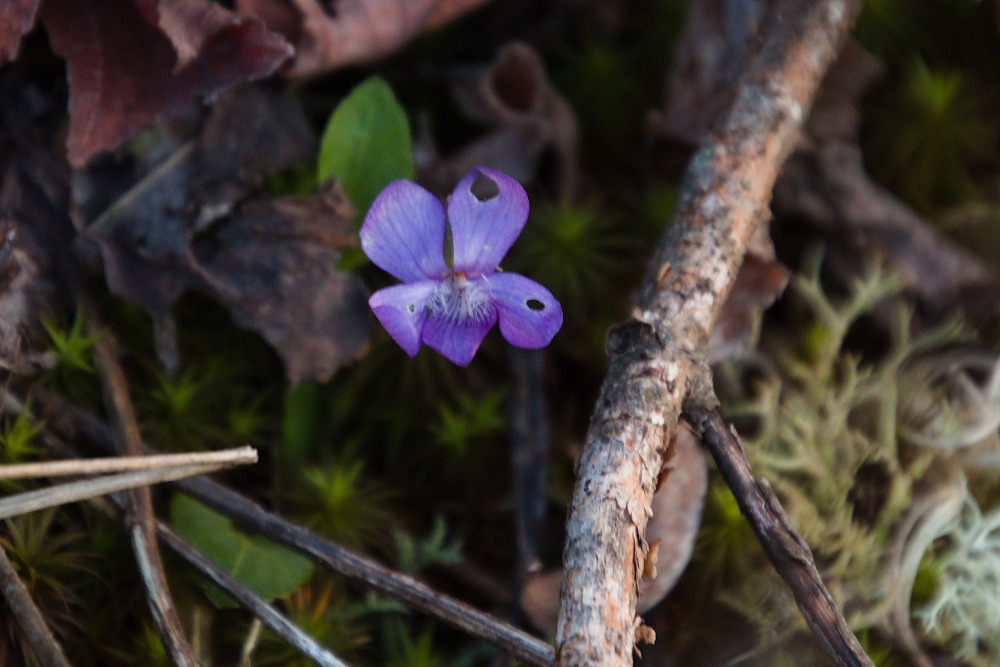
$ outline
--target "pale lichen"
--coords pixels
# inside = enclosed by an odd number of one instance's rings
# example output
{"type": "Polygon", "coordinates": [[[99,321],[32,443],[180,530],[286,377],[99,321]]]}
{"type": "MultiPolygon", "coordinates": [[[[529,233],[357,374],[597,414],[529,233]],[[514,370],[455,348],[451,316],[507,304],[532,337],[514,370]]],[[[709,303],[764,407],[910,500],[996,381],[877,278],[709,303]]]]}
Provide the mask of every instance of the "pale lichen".
{"type": "Polygon", "coordinates": [[[930,600],[916,608],[914,614],[929,637],[951,648],[957,657],[982,666],[1000,664],[1000,552],[1000,507],[984,513],[973,496],[966,491],[962,500],[961,510],[945,528],[926,555],[934,564],[937,573],[935,591],[930,600]]]}
{"type": "MultiPolygon", "coordinates": [[[[767,480],[779,495],[792,522],[812,548],[823,577],[854,631],[896,629],[890,639],[912,657],[922,654],[921,642],[947,642],[966,658],[987,656],[996,665],[1000,650],[1000,510],[984,515],[958,500],[974,451],[982,462],[984,449],[997,437],[1000,385],[995,359],[956,344],[968,337],[955,322],[912,335],[910,311],[899,305],[893,315],[884,298],[900,291],[901,282],[872,268],[842,303],[833,302],[824,292],[815,273],[792,281],[797,306],[810,317],[799,341],[782,340],[781,351],[768,356],[758,353],[762,363],[720,369],[722,390],[730,384],[728,417],[745,426],[745,449],[757,476],[767,480]],[[894,323],[886,350],[870,361],[848,351],[844,340],[859,318],[877,309],[894,323]],[[918,639],[911,625],[910,597],[919,566],[929,551],[940,567],[933,600],[919,610],[925,639],[918,639]],[[751,389],[734,380],[747,372],[756,379],[751,389]],[[935,552],[943,534],[948,547],[935,552]]],[[[773,576],[751,570],[768,567],[757,554],[746,553],[753,565],[721,598],[759,627],[759,650],[774,653],[785,639],[806,626],[773,576]]]]}

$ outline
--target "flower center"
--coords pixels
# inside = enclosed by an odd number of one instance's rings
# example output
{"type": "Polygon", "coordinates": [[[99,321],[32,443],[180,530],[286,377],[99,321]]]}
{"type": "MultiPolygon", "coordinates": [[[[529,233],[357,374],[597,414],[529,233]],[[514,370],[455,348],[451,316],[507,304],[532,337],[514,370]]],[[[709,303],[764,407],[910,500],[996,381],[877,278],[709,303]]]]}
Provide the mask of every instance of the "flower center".
{"type": "Polygon", "coordinates": [[[442,280],[431,296],[427,303],[428,310],[451,322],[480,322],[488,319],[491,313],[491,305],[489,297],[481,287],[469,281],[462,272],[454,274],[450,279],[442,280]]]}

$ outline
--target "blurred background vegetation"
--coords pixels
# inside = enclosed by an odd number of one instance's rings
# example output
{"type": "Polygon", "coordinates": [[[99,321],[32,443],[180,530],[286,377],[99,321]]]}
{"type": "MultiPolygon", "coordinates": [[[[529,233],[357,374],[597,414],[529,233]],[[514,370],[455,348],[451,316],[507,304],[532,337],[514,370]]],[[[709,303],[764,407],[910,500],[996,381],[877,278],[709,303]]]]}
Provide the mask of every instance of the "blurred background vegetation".
{"type": "MultiPolygon", "coordinates": [[[[111,326],[128,350],[127,367],[145,439],[164,451],[202,450],[247,443],[261,449],[263,465],[225,474],[227,481],[303,525],[503,616],[520,619],[514,600],[515,536],[509,407],[513,383],[499,335],[492,333],[469,368],[456,368],[425,347],[412,361],[379,329],[362,357],[327,383],[287,387],[279,358],[258,336],[235,326],[224,309],[204,297],[190,295],[175,307],[183,368],[169,375],[158,366],[148,318],[137,306],[108,298],[111,326]]],[[[939,327],[918,340],[907,335],[908,310],[895,313],[898,337],[873,343],[856,334],[884,295],[899,292],[893,277],[874,271],[849,294],[827,294],[814,257],[780,256],[799,278],[763,324],[757,349],[719,370],[727,413],[745,433],[750,460],[773,484],[820,559],[821,568],[879,666],[907,663],[893,635],[890,607],[902,579],[888,570],[916,553],[912,591],[913,628],[937,652],[980,665],[1000,662],[998,566],[997,483],[957,466],[971,480],[958,517],[917,553],[897,535],[931,466],[955,466],[951,452],[906,444],[907,395],[932,385],[912,364],[938,347],[968,345],[979,333],[961,326],[939,327]],[[972,601],[960,584],[981,555],[979,578],[997,597],[972,601]],[[972,544],[966,534],[978,530],[987,544],[972,544]]],[[[582,198],[561,197],[546,166],[529,189],[532,206],[529,224],[504,264],[545,284],[563,304],[567,323],[544,354],[549,431],[547,510],[538,560],[548,568],[560,564],[565,508],[572,493],[573,467],[604,370],[603,341],[608,326],[624,318],[648,254],[667,223],[690,147],[643,139],[645,114],[658,106],[687,7],[684,0],[639,0],[621,8],[614,2],[499,2],[429,35],[373,68],[355,68],[311,81],[295,90],[320,134],[349,92],[378,73],[408,126],[405,141],[426,126],[443,151],[461,147],[479,129],[457,113],[448,88],[461,69],[487,63],[508,39],[522,39],[537,49],[580,124],[582,198]]],[[[971,0],[867,0],[853,37],[886,67],[861,107],[864,161],[872,176],[946,233],[1000,270],[1000,48],[991,3],[971,0]]],[[[658,645],[643,649],[643,664],[819,664],[801,622],[722,483],[713,475],[693,563],[674,592],[647,618],[660,634],[658,645]],[[708,649],[724,632],[738,638],[723,649],[708,649]]],[[[0,539],[76,665],[168,664],[150,623],[121,521],[86,504],[18,517],[0,524],[0,539]]],[[[496,652],[331,573],[306,567],[278,596],[290,616],[352,665],[491,665],[496,652]]],[[[173,591],[195,643],[215,665],[234,664],[254,623],[168,556],[173,591]]],[[[48,349],[59,363],[36,381],[86,407],[99,407],[101,393],[91,357],[93,341],[71,312],[48,320],[48,349]]],[[[272,192],[310,192],[329,175],[378,167],[377,160],[338,166],[325,138],[319,161],[269,179],[272,192]]],[[[44,459],[37,423],[7,416],[0,427],[0,461],[44,459]]],[[[307,662],[265,629],[253,650],[253,665],[295,665],[307,662]]],[[[343,260],[375,290],[391,280],[358,255],[343,260]]],[[[176,528],[201,509],[163,499],[176,528]]],[[[294,556],[278,549],[268,567],[295,570],[294,556]]],[[[0,630],[13,664],[20,656],[10,625],[0,630]]],[[[405,161],[389,170],[395,177],[413,174],[405,161]]]]}

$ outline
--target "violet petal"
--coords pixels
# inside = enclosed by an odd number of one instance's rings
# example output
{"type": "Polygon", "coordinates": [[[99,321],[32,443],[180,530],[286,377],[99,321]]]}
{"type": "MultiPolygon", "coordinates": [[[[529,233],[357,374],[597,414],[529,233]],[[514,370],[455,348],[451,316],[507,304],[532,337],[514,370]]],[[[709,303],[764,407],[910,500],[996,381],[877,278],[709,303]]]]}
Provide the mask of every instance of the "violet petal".
{"type": "Polygon", "coordinates": [[[489,316],[480,320],[455,320],[431,313],[428,317],[422,333],[423,342],[440,353],[457,366],[467,366],[472,360],[486,335],[497,321],[497,312],[492,308],[489,316]]]}
{"type": "Polygon", "coordinates": [[[445,221],[444,209],[436,197],[418,185],[409,181],[398,180],[389,184],[377,197],[370,208],[360,229],[361,248],[375,265],[402,281],[407,282],[442,278],[449,272],[443,256],[445,221]]]}
{"type": "Polygon", "coordinates": [[[501,272],[479,278],[474,282],[481,282],[484,286],[498,312],[500,331],[504,338],[513,345],[524,348],[537,349],[546,346],[560,329],[563,321],[563,314],[560,304],[548,289],[536,282],[516,273],[501,272]]]}
{"type": "Polygon", "coordinates": [[[437,281],[426,280],[417,282],[401,284],[381,289],[372,294],[369,300],[369,304],[377,318],[389,334],[411,358],[415,356],[421,345],[421,334],[427,318],[427,301],[437,286],[437,281]]]}
{"type": "Polygon", "coordinates": [[[454,252],[454,270],[472,276],[494,272],[502,259],[521,232],[527,220],[529,208],[529,202],[523,187],[515,180],[497,171],[477,167],[458,183],[448,202],[448,219],[451,226],[454,252]],[[494,196],[482,201],[473,193],[472,186],[480,176],[491,180],[499,190],[494,196]]]}

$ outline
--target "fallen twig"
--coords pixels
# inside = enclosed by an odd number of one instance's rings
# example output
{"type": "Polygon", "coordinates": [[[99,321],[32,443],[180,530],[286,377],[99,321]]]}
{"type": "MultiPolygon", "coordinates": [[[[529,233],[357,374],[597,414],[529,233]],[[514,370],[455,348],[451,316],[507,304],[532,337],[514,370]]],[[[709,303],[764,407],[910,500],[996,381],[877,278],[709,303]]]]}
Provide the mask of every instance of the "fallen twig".
{"type": "MultiPolygon", "coordinates": [[[[201,477],[175,482],[180,489],[220,512],[247,529],[293,549],[330,569],[402,601],[419,611],[459,629],[473,637],[497,647],[524,663],[534,665],[552,665],[554,652],[550,645],[490,615],[435,590],[411,577],[401,574],[269,512],[250,499],[210,479],[201,477]]],[[[113,432],[107,424],[90,413],[68,404],[51,395],[38,396],[37,405],[49,404],[52,408],[45,425],[67,437],[82,436],[100,449],[109,450],[113,448],[113,432]]]]}
{"type": "Polygon", "coordinates": [[[265,510],[252,501],[207,478],[182,480],[177,484],[182,490],[231,518],[244,527],[272,540],[290,547],[333,570],[368,585],[504,651],[516,659],[531,665],[550,665],[554,659],[552,646],[538,639],[464,603],[444,595],[415,579],[392,570],[330,541],[265,510]]]}
{"type": "Polygon", "coordinates": [[[152,469],[210,465],[218,469],[223,469],[231,466],[256,463],[258,459],[256,450],[248,446],[218,451],[198,452],[149,456],[133,456],[107,457],[92,459],[80,459],[0,465],[0,479],[4,480],[74,475],[88,475],[152,469]]]}
{"type": "Polygon", "coordinates": [[[55,667],[69,667],[70,663],[66,658],[61,647],[48,627],[40,611],[34,603],[26,587],[18,575],[4,550],[0,547],[0,595],[6,602],[20,630],[26,646],[32,654],[37,664],[55,667]]]}
{"type": "Polygon", "coordinates": [[[162,541],[202,574],[208,578],[228,595],[298,651],[323,667],[347,667],[344,663],[329,651],[318,644],[311,636],[281,614],[272,606],[238,581],[213,561],[185,541],[164,523],[157,521],[157,532],[162,541]]]}
{"type": "MultiPolygon", "coordinates": [[[[341,667],[343,663],[314,639],[255,593],[230,575],[223,569],[192,546],[161,521],[156,521],[157,532],[165,544],[188,562],[192,567],[211,581],[265,625],[288,642],[291,646],[319,664],[330,667],[341,667]]],[[[256,451],[249,447],[220,452],[207,452],[199,454],[163,455],[151,455],[140,459],[167,461],[211,459],[210,454],[226,455],[214,457],[218,469],[229,465],[218,466],[219,462],[238,461],[251,458],[256,462],[256,451]]],[[[73,456],[76,452],[50,430],[42,432],[45,442],[50,451],[61,456],[73,456]]],[[[0,409],[17,414],[25,409],[25,404],[8,392],[0,396],[0,409]]],[[[132,457],[118,457],[103,460],[131,465],[132,457]]],[[[124,501],[119,496],[111,496],[113,501],[122,509],[126,509],[124,501]]],[[[111,447],[111,431],[104,425],[108,437],[107,446],[111,447]]]]}
{"type": "Polygon", "coordinates": [[[652,637],[635,616],[637,592],[647,553],[644,535],[659,471],[683,404],[693,384],[696,395],[711,395],[709,376],[701,362],[705,345],[755,229],[763,223],[778,169],[792,148],[817,87],[860,8],[860,0],[780,0],[762,23],[765,37],[754,62],[736,88],[731,107],[690,163],[673,219],[660,242],[637,297],[632,320],[608,335],[609,367],[588,431],[568,520],[564,560],[565,571],[557,633],[557,665],[631,665],[635,639],[652,637]]]}
{"type": "MultiPolygon", "coordinates": [[[[192,667],[200,664],[184,632],[167,584],[160,555],[156,545],[155,523],[150,487],[139,487],[128,491],[129,499],[125,514],[133,550],[146,591],[149,605],[158,634],[173,664],[179,667],[192,667]]],[[[88,326],[94,332],[99,332],[94,347],[96,365],[104,387],[106,405],[115,427],[116,451],[133,456],[143,455],[140,431],[129,393],[126,379],[117,356],[114,339],[109,332],[102,331],[92,307],[86,305],[88,326]]],[[[90,300],[83,296],[79,300],[85,304],[90,300]]]]}
{"type": "Polygon", "coordinates": [[[836,664],[848,667],[872,666],[872,662],[864,652],[823,582],[815,565],[810,548],[795,530],[770,486],[754,478],[736,435],[715,410],[694,409],[685,411],[703,431],[703,440],[714,458],[721,474],[732,490],[738,504],[776,570],[791,588],[795,600],[807,623],[827,654],[836,664]]]}
{"type": "Polygon", "coordinates": [[[51,486],[0,498],[0,519],[122,491],[192,476],[214,472],[225,466],[214,464],[179,466],[133,471],[51,486]]]}

